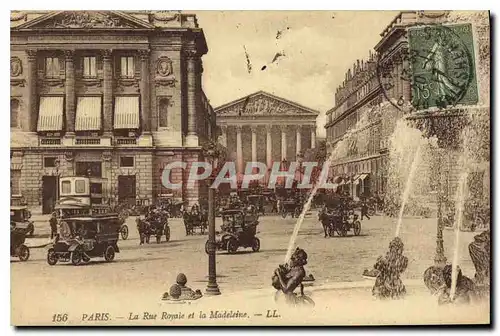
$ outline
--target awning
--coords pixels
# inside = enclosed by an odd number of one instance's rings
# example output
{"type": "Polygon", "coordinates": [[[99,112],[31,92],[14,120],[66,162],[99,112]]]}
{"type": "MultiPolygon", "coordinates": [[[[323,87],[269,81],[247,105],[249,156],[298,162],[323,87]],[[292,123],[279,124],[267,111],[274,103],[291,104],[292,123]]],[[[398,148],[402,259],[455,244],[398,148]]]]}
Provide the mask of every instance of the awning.
{"type": "Polygon", "coordinates": [[[39,112],[37,128],[38,131],[61,131],[63,124],[63,115],[64,107],[63,109],[64,97],[62,96],[57,96],[45,97],[41,96],[40,99],[39,112]]]}
{"type": "Polygon", "coordinates": [[[361,175],[362,174],[357,174],[357,176],[356,174],[352,180],[352,183],[356,185],[359,184],[359,178],[361,175]]]}
{"type": "Polygon", "coordinates": [[[116,97],[115,100],[114,123],[114,129],[138,129],[140,124],[139,111],[139,96],[123,96],[121,97],[116,97]]]}
{"type": "Polygon", "coordinates": [[[75,131],[97,131],[101,129],[101,97],[78,97],[76,114],[75,127],[75,131]]]}

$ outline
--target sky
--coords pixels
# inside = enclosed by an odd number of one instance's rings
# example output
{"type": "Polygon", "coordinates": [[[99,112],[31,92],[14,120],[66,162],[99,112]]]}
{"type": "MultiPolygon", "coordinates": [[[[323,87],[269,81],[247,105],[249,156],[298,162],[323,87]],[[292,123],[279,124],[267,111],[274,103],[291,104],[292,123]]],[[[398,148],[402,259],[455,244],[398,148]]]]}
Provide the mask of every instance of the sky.
{"type": "Polygon", "coordinates": [[[204,30],[209,52],[203,58],[203,87],[214,108],[252,93],[262,90],[287,99],[316,110],[321,113],[318,119],[318,136],[324,136],[324,113],[333,107],[335,91],[344,79],[345,73],[357,59],[366,59],[380,39],[380,34],[398,13],[396,11],[199,11],[196,13],[200,27],[204,30]],[[284,54],[273,63],[273,59],[277,52],[284,54]],[[252,68],[248,70],[245,48],[252,68]],[[278,30],[282,33],[277,39],[278,30]]]}

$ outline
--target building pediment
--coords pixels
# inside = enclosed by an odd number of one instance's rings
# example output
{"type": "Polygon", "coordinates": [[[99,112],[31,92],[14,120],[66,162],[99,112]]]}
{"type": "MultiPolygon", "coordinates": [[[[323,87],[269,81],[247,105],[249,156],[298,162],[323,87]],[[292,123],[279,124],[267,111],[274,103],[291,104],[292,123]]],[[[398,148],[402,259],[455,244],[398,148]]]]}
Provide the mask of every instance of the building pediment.
{"type": "Polygon", "coordinates": [[[66,30],[71,29],[106,29],[110,30],[117,29],[151,29],[155,27],[145,21],[125,13],[117,11],[60,11],[56,12],[51,12],[28,21],[16,27],[15,30],[30,29],[52,29],[62,29],[66,30]]]}
{"type": "Polygon", "coordinates": [[[316,117],[319,113],[319,112],[290,101],[262,91],[258,92],[247,96],[221,106],[215,109],[217,116],[270,116],[274,115],[279,116],[300,116],[309,115],[312,117],[316,117]]]}

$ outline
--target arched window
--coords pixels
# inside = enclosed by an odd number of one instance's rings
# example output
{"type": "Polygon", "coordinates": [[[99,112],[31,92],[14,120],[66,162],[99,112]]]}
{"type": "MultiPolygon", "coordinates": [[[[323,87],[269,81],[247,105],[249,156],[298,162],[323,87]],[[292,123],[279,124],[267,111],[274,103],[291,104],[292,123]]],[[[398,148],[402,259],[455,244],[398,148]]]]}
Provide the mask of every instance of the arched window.
{"type": "Polygon", "coordinates": [[[167,98],[161,98],[159,101],[158,112],[159,116],[158,117],[159,123],[159,127],[168,127],[168,117],[169,99],[167,98]]]}
{"type": "Polygon", "coordinates": [[[11,118],[10,125],[11,127],[15,128],[19,127],[19,110],[20,104],[18,99],[11,99],[10,104],[10,120],[11,118]]]}

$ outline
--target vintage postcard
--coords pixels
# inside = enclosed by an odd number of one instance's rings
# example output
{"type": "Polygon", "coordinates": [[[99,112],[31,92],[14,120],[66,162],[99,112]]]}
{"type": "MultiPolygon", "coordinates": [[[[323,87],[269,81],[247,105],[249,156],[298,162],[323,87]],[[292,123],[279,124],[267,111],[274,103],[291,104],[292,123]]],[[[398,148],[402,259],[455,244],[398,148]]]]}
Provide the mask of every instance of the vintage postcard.
{"type": "Polygon", "coordinates": [[[11,323],[16,326],[96,326],[321,325],[336,326],[490,324],[490,15],[488,11],[208,11],[140,10],[66,11],[18,10],[10,12],[10,179],[11,323]]]}

